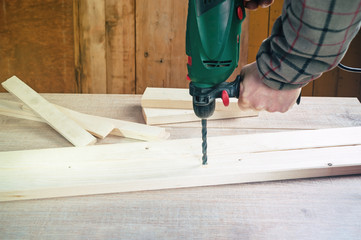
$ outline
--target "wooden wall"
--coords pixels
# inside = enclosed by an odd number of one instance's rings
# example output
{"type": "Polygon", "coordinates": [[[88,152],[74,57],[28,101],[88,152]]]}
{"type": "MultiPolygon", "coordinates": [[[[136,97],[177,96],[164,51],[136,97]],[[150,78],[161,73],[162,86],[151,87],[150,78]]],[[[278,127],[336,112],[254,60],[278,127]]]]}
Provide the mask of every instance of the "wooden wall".
{"type": "MultiPolygon", "coordinates": [[[[142,93],[147,86],[160,87],[187,87],[186,74],[185,36],[187,4],[188,0],[43,0],[0,0],[0,82],[15,74],[40,92],[81,93],[142,93]]],[[[241,41],[240,66],[254,60],[260,44],[270,34],[274,20],[281,14],[283,0],[277,0],[270,8],[249,12],[243,26],[243,32],[241,41]]],[[[361,100],[361,74],[355,74],[336,69],[324,74],[320,79],[306,86],[303,91],[303,95],[326,96],[358,96],[361,100]]],[[[360,33],[354,41],[342,63],[361,67],[361,38],[360,33]]],[[[231,78],[233,79],[240,69],[237,69],[231,78]]]]}

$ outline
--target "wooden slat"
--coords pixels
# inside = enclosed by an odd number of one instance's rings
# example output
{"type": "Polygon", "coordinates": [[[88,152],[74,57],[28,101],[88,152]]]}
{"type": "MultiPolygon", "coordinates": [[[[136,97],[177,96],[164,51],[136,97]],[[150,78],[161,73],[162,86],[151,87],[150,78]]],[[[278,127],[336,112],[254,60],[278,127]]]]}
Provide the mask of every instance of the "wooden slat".
{"type": "MultiPolygon", "coordinates": [[[[57,105],[53,105],[68,117],[73,120],[90,133],[99,138],[105,138],[108,134],[141,140],[151,141],[149,140],[163,140],[168,138],[169,134],[162,128],[146,126],[147,125],[126,121],[96,116],[82,113],[63,107],[57,105]]],[[[25,119],[36,121],[45,122],[45,120],[34,114],[31,110],[19,103],[11,101],[0,100],[0,115],[10,116],[25,119]]]]}
{"type": "Polygon", "coordinates": [[[65,148],[8,152],[0,153],[1,164],[0,185],[0,201],[96,194],[118,192],[186,187],[287,179],[354,174],[361,173],[361,138],[361,127],[352,128],[289,132],[251,135],[209,138],[209,165],[205,167],[201,165],[200,139],[190,139],[161,142],[106,145],[78,148],[65,148]]]}
{"type": "Polygon", "coordinates": [[[106,45],[107,93],[135,93],[135,0],[124,0],[120,1],[116,0],[105,0],[105,7],[106,45]]]}
{"type": "MultiPolygon", "coordinates": [[[[114,126],[110,123],[103,121],[97,121],[89,115],[89,117],[85,116],[85,114],[80,113],[55,105],[54,106],[56,107],[63,113],[68,117],[76,122],[83,128],[93,135],[99,138],[104,138],[113,130],[114,126]]],[[[2,100],[0,98],[0,115],[9,116],[24,119],[36,121],[41,122],[46,122],[44,119],[34,113],[31,109],[27,107],[23,104],[18,102],[2,100]]]]}
{"type": "Polygon", "coordinates": [[[106,45],[105,22],[105,0],[77,0],[79,3],[79,11],[78,9],[79,17],[79,56],[74,56],[80,58],[81,68],[80,78],[81,90],[82,93],[106,93],[107,89],[106,68],[106,53],[105,49],[106,45]]]}
{"type": "Polygon", "coordinates": [[[92,135],[87,132],[76,123],[72,120],[67,117],[51,104],[32,89],[15,76],[2,83],[2,86],[8,91],[17,97],[42,118],[53,128],[63,136],[71,143],[76,146],[83,146],[96,143],[96,139],[92,135]]]}

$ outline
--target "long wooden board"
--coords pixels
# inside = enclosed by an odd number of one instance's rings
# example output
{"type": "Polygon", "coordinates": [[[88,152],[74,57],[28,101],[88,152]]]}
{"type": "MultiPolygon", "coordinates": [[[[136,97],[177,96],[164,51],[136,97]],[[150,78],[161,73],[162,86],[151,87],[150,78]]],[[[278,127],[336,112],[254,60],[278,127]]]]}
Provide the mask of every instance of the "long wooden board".
{"type": "Polygon", "coordinates": [[[74,121],[70,119],[45,99],[18,78],[14,76],[2,83],[2,85],[5,89],[17,97],[42,118],[53,128],[75,146],[84,146],[96,143],[96,138],[89,133],[81,127],[74,121]]]}
{"type": "MultiPolygon", "coordinates": [[[[168,138],[169,134],[164,128],[149,126],[143,124],[120,120],[96,116],[82,113],[63,107],[53,104],[63,113],[76,122],[82,127],[95,136],[99,138],[105,138],[108,134],[141,140],[149,141],[154,140],[163,140],[168,138]]],[[[44,122],[42,118],[36,115],[29,109],[21,103],[7,100],[0,100],[0,114],[19,118],[37,121],[44,122]]]]}
{"type": "Polygon", "coordinates": [[[208,138],[209,165],[201,167],[201,139],[189,139],[158,142],[143,142],[122,144],[90,146],[78,148],[66,148],[5,152],[0,153],[0,201],[70,196],[171,188],[227,184],[261,181],[355,174],[361,173],[361,127],[313,130],[208,138]]]}

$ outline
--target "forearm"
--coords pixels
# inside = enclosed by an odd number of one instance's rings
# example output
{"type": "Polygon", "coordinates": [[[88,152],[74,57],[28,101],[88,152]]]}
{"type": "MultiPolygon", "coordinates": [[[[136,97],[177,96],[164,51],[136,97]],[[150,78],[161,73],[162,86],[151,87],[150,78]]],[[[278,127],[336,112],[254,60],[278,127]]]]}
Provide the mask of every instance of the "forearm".
{"type": "Polygon", "coordinates": [[[282,16],[278,19],[274,25],[271,36],[263,42],[257,56],[257,62],[258,70],[264,83],[268,86],[274,89],[290,89],[302,87],[314,79],[320,76],[323,72],[333,69],[339,63],[346,52],[351,41],[357,33],[360,27],[361,15],[361,0],[341,0],[295,1],[285,0],[282,16]]]}

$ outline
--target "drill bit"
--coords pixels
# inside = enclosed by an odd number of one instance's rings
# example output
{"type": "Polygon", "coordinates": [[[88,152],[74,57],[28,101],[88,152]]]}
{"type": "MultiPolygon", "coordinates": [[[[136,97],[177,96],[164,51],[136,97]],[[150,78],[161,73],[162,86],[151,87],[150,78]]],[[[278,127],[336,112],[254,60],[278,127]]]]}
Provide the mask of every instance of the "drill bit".
{"type": "Polygon", "coordinates": [[[201,120],[202,124],[202,155],[203,153],[202,160],[202,165],[207,165],[207,119],[203,119],[201,120]]]}

